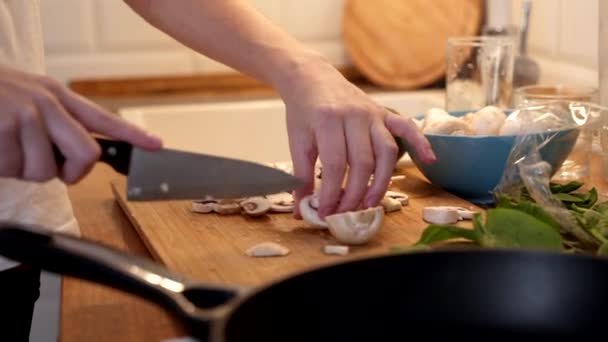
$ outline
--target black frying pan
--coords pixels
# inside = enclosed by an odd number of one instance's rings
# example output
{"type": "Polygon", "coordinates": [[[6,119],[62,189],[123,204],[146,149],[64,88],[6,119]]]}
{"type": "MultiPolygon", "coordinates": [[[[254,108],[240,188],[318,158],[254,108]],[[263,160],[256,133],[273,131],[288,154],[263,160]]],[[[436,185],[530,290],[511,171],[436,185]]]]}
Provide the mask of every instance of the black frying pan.
{"type": "Polygon", "coordinates": [[[201,341],[376,341],[468,337],[476,336],[495,340],[526,337],[582,339],[592,336],[604,336],[608,298],[608,260],[588,256],[514,250],[498,250],[480,249],[431,251],[357,259],[310,270],[254,290],[226,287],[208,286],[170,273],[156,264],[94,243],[58,234],[50,234],[34,227],[6,225],[0,227],[0,254],[19,261],[35,264],[48,271],[73,276],[118,288],[151,300],[176,314],[201,341]]]}

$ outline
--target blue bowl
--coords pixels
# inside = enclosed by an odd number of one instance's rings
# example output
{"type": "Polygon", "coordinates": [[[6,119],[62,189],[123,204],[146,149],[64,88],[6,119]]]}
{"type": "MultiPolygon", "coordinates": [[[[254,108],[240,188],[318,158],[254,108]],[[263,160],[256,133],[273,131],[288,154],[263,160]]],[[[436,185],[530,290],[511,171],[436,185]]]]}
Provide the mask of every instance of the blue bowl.
{"type": "MultiPolygon", "coordinates": [[[[516,136],[467,136],[432,134],[424,134],[430,143],[437,158],[436,162],[431,165],[421,162],[415,150],[404,142],[405,147],[415,165],[430,182],[457,196],[475,204],[483,206],[491,206],[495,200],[493,192],[503,176],[507,160],[515,142],[516,136]]],[[[573,128],[558,131],[554,138],[541,148],[540,152],[542,159],[550,164],[554,173],[556,172],[571,152],[579,133],[579,129],[573,128]]],[[[556,133],[536,133],[542,140],[556,133]]],[[[460,111],[449,113],[454,116],[461,116],[471,111],[460,111]]]]}

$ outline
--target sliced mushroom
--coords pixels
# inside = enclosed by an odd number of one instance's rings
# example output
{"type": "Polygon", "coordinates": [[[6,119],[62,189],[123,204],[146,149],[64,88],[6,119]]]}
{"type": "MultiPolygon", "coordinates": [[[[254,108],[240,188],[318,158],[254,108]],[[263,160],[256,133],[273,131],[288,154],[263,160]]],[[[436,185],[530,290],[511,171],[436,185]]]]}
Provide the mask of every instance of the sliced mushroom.
{"type": "Polygon", "coordinates": [[[200,213],[210,213],[214,211],[216,206],[218,202],[216,200],[210,199],[205,199],[201,200],[196,200],[192,201],[191,208],[193,212],[200,213]]]}
{"type": "Polygon", "coordinates": [[[259,216],[263,215],[269,211],[271,204],[269,200],[263,197],[251,197],[239,202],[240,206],[247,215],[252,216],[259,216]]]}
{"type": "Polygon", "coordinates": [[[395,191],[389,191],[391,190],[387,191],[386,190],[385,197],[389,197],[397,200],[400,201],[401,205],[404,206],[408,205],[409,203],[409,197],[407,194],[395,191]]]}
{"type": "Polygon", "coordinates": [[[308,223],[316,227],[324,228],[328,228],[328,223],[322,220],[318,215],[318,199],[317,195],[313,194],[304,197],[300,202],[299,207],[302,218],[308,223]]]}
{"type": "Polygon", "coordinates": [[[457,223],[460,219],[460,215],[455,207],[437,206],[431,207],[423,207],[423,219],[427,222],[434,224],[450,224],[457,223]]]}
{"type": "Polygon", "coordinates": [[[236,214],[241,212],[241,207],[239,203],[239,199],[221,199],[215,204],[214,211],[219,214],[223,215],[236,214]]]}
{"type": "Polygon", "coordinates": [[[330,233],[339,241],[346,244],[362,244],[367,242],[373,238],[378,232],[383,222],[385,212],[383,206],[378,206],[370,208],[330,215],[325,218],[329,228],[330,233]]]}
{"type": "Polygon", "coordinates": [[[267,257],[280,256],[284,256],[290,253],[290,250],[286,247],[277,243],[273,242],[263,242],[250,247],[246,251],[246,255],[253,257],[267,257]]]}
{"type": "Polygon", "coordinates": [[[283,192],[281,193],[273,194],[266,196],[266,197],[270,203],[270,212],[278,212],[282,213],[289,212],[293,212],[295,206],[295,202],[292,193],[283,192]]]}
{"type": "Polygon", "coordinates": [[[457,210],[462,220],[471,220],[476,212],[463,208],[462,208],[457,209],[457,210]]]}
{"type": "Polygon", "coordinates": [[[347,255],[349,252],[349,246],[343,245],[325,245],[323,248],[324,253],[330,255],[347,255]]]}
{"type": "Polygon", "coordinates": [[[386,196],[380,201],[380,205],[384,208],[385,212],[389,212],[398,211],[401,209],[402,205],[400,201],[394,198],[393,198],[386,196]]]}

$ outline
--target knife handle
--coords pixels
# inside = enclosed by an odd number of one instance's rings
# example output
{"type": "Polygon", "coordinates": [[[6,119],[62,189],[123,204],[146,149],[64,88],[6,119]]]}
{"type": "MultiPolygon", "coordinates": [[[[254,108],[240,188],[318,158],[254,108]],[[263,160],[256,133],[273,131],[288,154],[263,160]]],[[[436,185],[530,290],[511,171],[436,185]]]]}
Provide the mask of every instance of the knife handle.
{"type": "MultiPolygon", "coordinates": [[[[103,138],[95,137],[96,142],[100,145],[101,151],[100,162],[104,162],[111,166],[116,171],[124,175],[128,175],[129,168],[132,150],[132,145],[125,142],[112,140],[103,138]]],[[[53,151],[56,163],[59,168],[62,167],[65,162],[65,158],[57,146],[53,145],[53,151]]]]}

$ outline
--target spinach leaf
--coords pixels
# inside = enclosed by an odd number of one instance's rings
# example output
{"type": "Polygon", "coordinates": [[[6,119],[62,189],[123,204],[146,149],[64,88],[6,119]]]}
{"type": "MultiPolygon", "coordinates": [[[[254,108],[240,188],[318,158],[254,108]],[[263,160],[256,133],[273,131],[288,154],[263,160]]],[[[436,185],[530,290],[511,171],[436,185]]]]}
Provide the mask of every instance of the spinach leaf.
{"type": "Polygon", "coordinates": [[[437,242],[444,241],[456,238],[463,238],[471,241],[478,242],[478,236],[476,231],[466,228],[459,227],[455,226],[431,224],[424,230],[420,238],[414,245],[430,245],[437,242]]]}
{"type": "Polygon", "coordinates": [[[482,246],[489,247],[518,248],[552,250],[563,251],[563,245],[560,233],[552,226],[525,212],[516,209],[496,208],[487,211],[486,227],[486,233],[481,237],[480,242],[482,246]]]}
{"type": "Polygon", "coordinates": [[[561,184],[553,182],[550,183],[550,188],[551,192],[555,194],[558,193],[568,193],[576,190],[583,186],[584,183],[579,181],[572,181],[570,182],[565,184],[561,184]]]}
{"type": "Polygon", "coordinates": [[[544,209],[534,202],[526,200],[523,200],[519,202],[515,202],[505,197],[503,200],[498,202],[497,208],[515,209],[527,213],[553,227],[559,231],[560,227],[559,223],[546,211],[544,209]]]}

